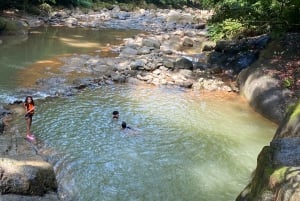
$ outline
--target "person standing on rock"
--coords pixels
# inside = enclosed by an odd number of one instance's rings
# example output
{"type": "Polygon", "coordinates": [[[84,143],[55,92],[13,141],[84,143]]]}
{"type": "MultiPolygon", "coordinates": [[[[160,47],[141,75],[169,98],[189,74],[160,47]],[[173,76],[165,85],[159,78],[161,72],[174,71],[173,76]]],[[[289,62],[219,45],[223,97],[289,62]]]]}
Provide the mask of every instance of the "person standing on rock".
{"type": "Polygon", "coordinates": [[[32,118],[34,114],[35,108],[34,102],[32,96],[28,96],[25,98],[24,107],[26,112],[25,117],[27,129],[27,133],[26,137],[31,140],[34,140],[34,136],[31,132],[31,130],[32,118]]]}

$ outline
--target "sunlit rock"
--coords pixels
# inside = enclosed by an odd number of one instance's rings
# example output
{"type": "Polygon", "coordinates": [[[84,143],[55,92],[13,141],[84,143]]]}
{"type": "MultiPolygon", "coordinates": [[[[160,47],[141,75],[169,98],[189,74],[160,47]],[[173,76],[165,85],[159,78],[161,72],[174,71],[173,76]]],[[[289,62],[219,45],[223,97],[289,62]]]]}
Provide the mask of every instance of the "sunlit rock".
{"type": "Polygon", "coordinates": [[[0,162],[1,180],[0,184],[1,194],[13,193],[16,194],[38,195],[42,195],[50,191],[56,191],[57,185],[53,168],[50,164],[41,160],[40,161],[32,160],[16,160],[5,158],[0,158],[0,162]]]}

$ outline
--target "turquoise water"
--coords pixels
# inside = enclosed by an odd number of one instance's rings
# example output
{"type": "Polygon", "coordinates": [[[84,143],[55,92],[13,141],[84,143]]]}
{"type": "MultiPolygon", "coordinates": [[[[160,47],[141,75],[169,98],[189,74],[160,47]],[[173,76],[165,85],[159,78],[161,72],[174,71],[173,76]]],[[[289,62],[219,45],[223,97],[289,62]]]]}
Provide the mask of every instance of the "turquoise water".
{"type": "MultiPolygon", "coordinates": [[[[219,98],[206,98],[199,94],[192,94],[181,90],[160,88],[141,88],[129,86],[108,86],[91,91],[86,91],[73,97],[52,99],[38,105],[38,109],[33,122],[33,129],[39,139],[45,142],[47,149],[52,149],[53,153],[50,158],[54,166],[60,186],[59,191],[61,197],[65,200],[76,200],[80,201],[93,200],[171,200],[232,201],[246,185],[250,178],[251,173],[256,166],[256,158],[263,146],[268,145],[275,130],[275,125],[264,119],[245,106],[238,97],[225,101],[219,98]],[[114,109],[120,111],[120,122],[111,122],[111,114],[114,109]],[[126,121],[129,126],[133,127],[134,131],[121,131],[120,126],[122,120],[126,121]]],[[[22,127],[23,122],[19,122],[20,130],[26,131],[22,127]]]]}

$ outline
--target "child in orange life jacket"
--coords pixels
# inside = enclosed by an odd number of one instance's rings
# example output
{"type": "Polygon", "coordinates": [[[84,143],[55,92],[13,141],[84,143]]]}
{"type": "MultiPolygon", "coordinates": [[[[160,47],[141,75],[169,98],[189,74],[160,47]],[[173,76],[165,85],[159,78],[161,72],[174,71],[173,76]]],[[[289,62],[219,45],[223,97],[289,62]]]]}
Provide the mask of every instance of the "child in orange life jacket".
{"type": "Polygon", "coordinates": [[[34,137],[31,133],[30,128],[31,130],[32,118],[34,114],[35,107],[34,102],[32,96],[28,96],[25,98],[24,107],[26,111],[25,117],[27,129],[27,133],[26,137],[31,140],[34,140],[34,137]]]}

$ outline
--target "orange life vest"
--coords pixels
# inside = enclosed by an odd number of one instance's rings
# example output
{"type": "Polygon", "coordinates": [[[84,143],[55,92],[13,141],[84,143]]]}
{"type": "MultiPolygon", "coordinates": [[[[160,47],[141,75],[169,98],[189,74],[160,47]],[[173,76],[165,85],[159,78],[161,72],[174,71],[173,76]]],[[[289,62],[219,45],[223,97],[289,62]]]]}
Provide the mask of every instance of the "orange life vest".
{"type": "Polygon", "coordinates": [[[26,113],[27,111],[30,111],[29,114],[34,114],[34,109],[33,109],[34,108],[34,105],[32,103],[29,103],[25,105],[26,106],[26,113]],[[30,110],[31,110],[31,111],[30,110]]]}

